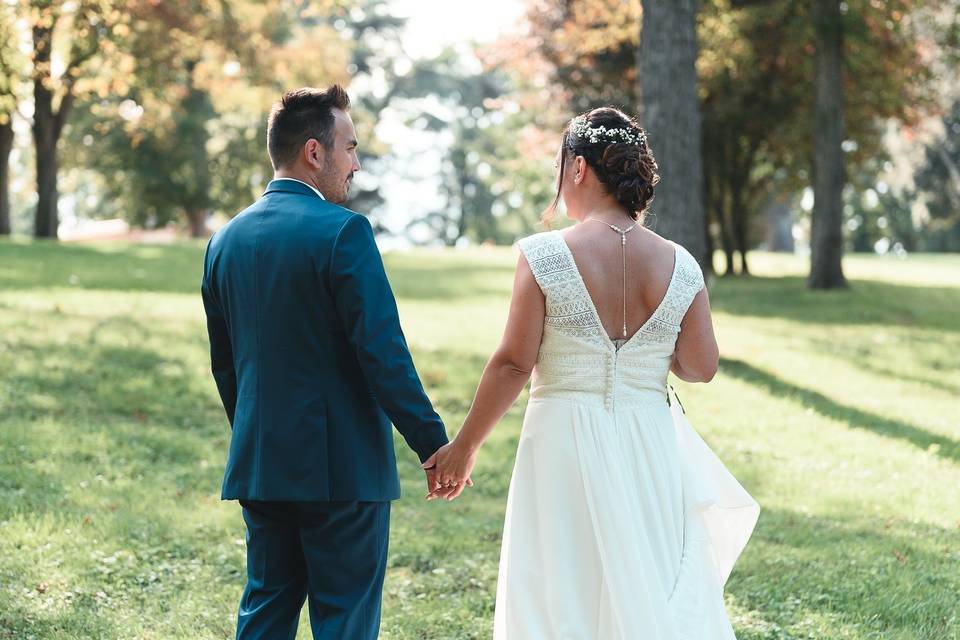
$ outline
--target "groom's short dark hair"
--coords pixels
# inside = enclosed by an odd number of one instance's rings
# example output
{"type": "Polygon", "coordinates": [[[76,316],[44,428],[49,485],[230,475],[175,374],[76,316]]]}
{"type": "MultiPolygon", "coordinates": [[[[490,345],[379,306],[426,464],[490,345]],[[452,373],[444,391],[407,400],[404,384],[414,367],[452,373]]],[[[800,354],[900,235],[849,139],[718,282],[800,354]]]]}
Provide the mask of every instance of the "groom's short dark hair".
{"type": "Polygon", "coordinates": [[[285,166],[295,159],[297,155],[309,139],[315,138],[327,149],[332,148],[334,141],[334,116],[331,109],[349,110],[350,106],[349,96],[340,85],[335,84],[324,90],[313,88],[302,88],[286,92],[278,103],[274,104],[268,119],[267,136],[268,152],[274,169],[285,166]]]}

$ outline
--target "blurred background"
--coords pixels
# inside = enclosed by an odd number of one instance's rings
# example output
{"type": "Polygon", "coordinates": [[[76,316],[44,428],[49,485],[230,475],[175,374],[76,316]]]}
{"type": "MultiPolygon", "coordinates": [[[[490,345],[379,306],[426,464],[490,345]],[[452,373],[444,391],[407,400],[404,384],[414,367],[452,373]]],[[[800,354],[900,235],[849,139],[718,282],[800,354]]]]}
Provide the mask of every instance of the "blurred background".
{"type": "MultiPolygon", "coordinates": [[[[484,364],[501,338],[516,264],[514,239],[542,229],[540,214],[555,194],[553,161],[565,123],[595,105],[618,105],[646,126],[662,174],[648,226],[689,248],[705,268],[722,360],[710,385],[674,382],[693,425],[763,507],[755,533],[726,586],[725,601],[739,640],[960,640],[960,64],[960,4],[944,0],[0,0],[0,640],[217,640],[231,638],[245,575],[244,527],[237,504],[218,500],[230,431],[213,382],[199,286],[205,238],[259,196],[271,177],[264,128],[271,103],[287,88],[344,83],[352,96],[363,164],[348,205],[373,220],[418,372],[452,436],[466,415],[484,364]]],[[[480,640],[491,636],[503,513],[526,400],[524,392],[483,447],[470,491],[449,505],[423,501],[423,473],[402,439],[395,440],[404,498],[394,503],[381,637],[385,640],[480,640]]]]}
{"type": "MultiPolygon", "coordinates": [[[[505,244],[532,230],[554,191],[552,164],[561,128],[572,115],[598,105],[617,105],[647,126],[665,180],[653,212],[664,218],[688,218],[705,229],[695,254],[718,250],[720,273],[749,272],[749,250],[810,252],[817,160],[840,188],[823,192],[848,252],[898,253],[960,251],[960,83],[958,79],[958,6],[950,0],[861,0],[833,3],[836,15],[817,18],[817,3],[796,1],[704,0],[695,10],[665,7],[650,37],[679,28],[685,37],[660,37],[646,56],[641,42],[642,3],[617,0],[489,0],[483,3],[400,0],[288,0],[50,1],[2,0],[0,12],[0,233],[62,238],[205,236],[257,197],[272,175],[265,151],[265,121],[270,105],[286,88],[344,83],[354,99],[363,163],[349,206],[374,218],[383,246],[505,244]],[[817,44],[830,36],[832,18],[844,33],[836,52],[817,44]],[[816,138],[836,120],[839,147],[816,138]],[[671,187],[692,192],[703,192],[692,200],[671,194],[671,187]],[[836,80],[818,73],[818,65],[836,66],[836,80]],[[695,77],[675,73],[690,61],[695,77]]],[[[652,227],[684,240],[678,225],[652,217],[652,227]]]]}

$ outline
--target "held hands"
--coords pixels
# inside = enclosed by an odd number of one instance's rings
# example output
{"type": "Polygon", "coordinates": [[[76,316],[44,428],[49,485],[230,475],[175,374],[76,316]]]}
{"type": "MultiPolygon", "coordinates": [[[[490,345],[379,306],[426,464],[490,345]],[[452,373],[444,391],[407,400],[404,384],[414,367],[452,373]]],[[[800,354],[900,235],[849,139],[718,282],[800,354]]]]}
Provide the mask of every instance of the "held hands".
{"type": "Polygon", "coordinates": [[[451,501],[457,498],[467,486],[474,486],[470,475],[476,462],[477,451],[467,447],[455,439],[437,450],[421,467],[426,471],[428,491],[427,500],[433,500],[441,498],[451,501]]]}

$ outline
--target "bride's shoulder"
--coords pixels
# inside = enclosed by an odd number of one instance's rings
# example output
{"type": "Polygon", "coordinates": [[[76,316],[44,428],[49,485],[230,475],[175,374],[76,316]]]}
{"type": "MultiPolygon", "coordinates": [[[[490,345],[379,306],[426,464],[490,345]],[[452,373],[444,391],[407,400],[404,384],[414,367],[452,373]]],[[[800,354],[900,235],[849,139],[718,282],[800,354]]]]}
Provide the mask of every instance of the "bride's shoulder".
{"type": "Polygon", "coordinates": [[[658,246],[658,254],[664,260],[672,260],[679,279],[689,281],[695,285],[704,283],[702,271],[698,262],[688,249],[681,244],[663,237],[649,229],[645,228],[645,232],[649,234],[648,238],[652,245],[658,246]]]}
{"type": "Polygon", "coordinates": [[[675,248],[676,253],[674,270],[678,280],[687,284],[695,292],[702,288],[705,284],[705,279],[700,265],[695,257],[682,245],[678,243],[671,242],[675,248]]]}
{"type": "Polygon", "coordinates": [[[649,246],[656,246],[660,254],[665,258],[669,256],[672,259],[675,254],[685,260],[689,258],[695,261],[692,255],[684,246],[672,240],[665,238],[649,228],[644,227],[644,231],[648,236],[648,241],[652,244],[649,246]]]}

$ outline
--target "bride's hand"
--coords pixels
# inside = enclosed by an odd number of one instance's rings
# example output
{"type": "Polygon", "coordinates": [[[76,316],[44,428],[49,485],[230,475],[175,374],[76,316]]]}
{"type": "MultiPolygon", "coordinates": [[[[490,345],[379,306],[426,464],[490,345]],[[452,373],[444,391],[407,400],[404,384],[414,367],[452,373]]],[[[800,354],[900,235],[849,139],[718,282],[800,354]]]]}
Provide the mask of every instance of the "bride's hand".
{"type": "Polygon", "coordinates": [[[464,445],[456,439],[442,447],[422,465],[425,470],[435,466],[433,472],[439,487],[427,496],[428,501],[443,497],[449,501],[458,497],[467,486],[474,486],[470,476],[476,462],[477,451],[464,445]]]}

